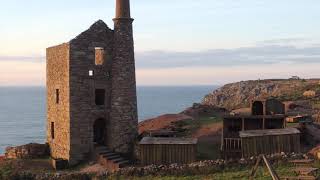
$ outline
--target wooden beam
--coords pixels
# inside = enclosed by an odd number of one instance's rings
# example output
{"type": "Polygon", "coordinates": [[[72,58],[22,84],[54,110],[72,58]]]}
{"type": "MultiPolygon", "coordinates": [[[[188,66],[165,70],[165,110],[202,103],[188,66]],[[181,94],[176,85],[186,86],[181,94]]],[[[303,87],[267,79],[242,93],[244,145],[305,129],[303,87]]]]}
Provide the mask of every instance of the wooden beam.
{"type": "Polygon", "coordinates": [[[266,157],[264,156],[266,155],[262,155],[262,157],[264,161],[264,162],[266,165],[269,171],[270,175],[271,175],[273,180],[280,180],[279,176],[277,174],[273,168],[270,164],[266,157]]]}
{"type": "Polygon", "coordinates": [[[256,172],[260,163],[262,158],[261,155],[260,155],[257,160],[255,165],[252,170],[249,177],[249,180],[254,180],[254,178],[256,174],[256,172]]]}
{"type": "Polygon", "coordinates": [[[246,119],[242,118],[242,131],[245,131],[245,120],[246,119]]]}
{"type": "Polygon", "coordinates": [[[266,155],[259,155],[258,159],[257,160],[255,165],[250,173],[249,180],[254,180],[254,178],[256,174],[256,172],[261,161],[263,159],[265,165],[266,165],[269,172],[273,180],[280,180],[279,176],[277,174],[265,156],[266,155]]]}

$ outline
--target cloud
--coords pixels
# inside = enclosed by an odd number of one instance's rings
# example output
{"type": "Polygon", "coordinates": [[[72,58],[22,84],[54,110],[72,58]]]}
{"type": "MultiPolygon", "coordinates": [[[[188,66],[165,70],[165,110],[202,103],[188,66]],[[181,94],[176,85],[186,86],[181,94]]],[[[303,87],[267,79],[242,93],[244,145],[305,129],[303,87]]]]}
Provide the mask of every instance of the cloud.
{"type": "Polygon", "coordinates": [[[196,67],[219,66],[228,66],[251,65],[276,64],[277,63],[317,63],[320,59],[320,46],[302,47],[298,47],[286,45],[265,45],[261,46],[257,46],[240,48],[230,49],[216,49],[198,52],[177,52],[159,51],[139,52],[136,54],[137,64],[137,68],[164,68],[187,67],[196,67]]]}
{"type": "Polygon", "coordinates": [[[27,56],[8,56],[0,55],[0,62],[10,61],[14,61],[29,62],[37,62],[41,63],[45,61],[45,57],[43,56],[38,55],[36,56],[31,56],[33,55],[27,56]]]}
{"type": "MultiPolygon", "coordinates": [[[[156,51],[136,52],[136,59],[137,69],[158,69],[181,68],[212,67],[230,67],[256,65],[287,64],[301,64],[318,63],[320,59],[320,44],[314,44],[314,41],[304,38],[288,38],[286,39],[280,39],[257,42],[255,46],[229,49],[214,49],[196,52],[156,51]],[[302,44],[308,44],[307,46],[299,47],[300,42],[302,44]]],[[[40,55],[18,56],[0,56],[0,62],[9,62],[13,61],[24,62],[45,63],[45,57],[40,55]]]]}
{"type": "Polygon", "coordinates": [[[291,44],[308,43],[309,43],[313,40],[312,39],[306,38],[283,38],[281,39],[275,39],[262,41],[255,43],[258,45],[263,45],[261,46],[270,45],[282,45],[287,44],[285,45],[291,44]]]}
{"type": "Polygon", "coordinates": [[[290,64],[284,63],[282,64],[271,64],[267,66],[256,65],[227,67],[185,67],[179,68],[157,69],[141,69],[137,71],[137,81],[139,85],[170,85],[174,86],[179,85],[222,85],[227,83],[240,81],[245,80],[270,79],[284,79],[289,78],[294,75],[296,75],[302,78],[316,78],[320,77],[319,67],[320,63],[298,64],[290,64]]]}
{"type": "MultiPolygon", "coordinates": [[[[198,52],[174,52],[160,51],[136,52],[137,68],[137,81],[139,85],[193,85],[222,84],[235,81],[251,79],[278,78],[287,78],[293,75],[297,75],[304,78],[319,77],[318,67],[320,67],[320,46],[304,47],[300,48],[293,46],[266,45],[264,46],[258,46],[230,49],[216,49],[198,52]]],[[[0,85],[45,85],[45,57],[39,56],[0,56],[0,85]]]]}

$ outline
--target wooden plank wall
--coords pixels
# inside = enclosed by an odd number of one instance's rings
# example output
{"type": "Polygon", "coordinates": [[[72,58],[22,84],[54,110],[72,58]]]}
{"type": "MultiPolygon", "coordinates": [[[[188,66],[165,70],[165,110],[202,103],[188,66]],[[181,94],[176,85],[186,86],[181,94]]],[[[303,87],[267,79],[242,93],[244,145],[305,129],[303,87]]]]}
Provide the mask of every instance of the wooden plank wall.
{"type": "Polygon", "coordinates": [[[246,158],[259,155],[262,154],[274,154],[283,152],[287,153],[291,153],[294,152],[299,153],[300,151],[300,134],[293,134],[291,135],[268,136],[256,137],[241,138],[242,144],[242,156],[246,158]]]}
{"type": "Polygon", "coordinates": [[[140,145],[140,157],[141,163],[142,165],[146,165],[157,164],[155,165],[167,164],[178,163],[183,164],[190,163],[196,161],[196,155],[197,151],[196,149],[196,145],[140,145]]]}
{"type": "Polygon", "coordinates": [[[224,138],[223,145],[223,151],[228,152],[241,152],[241,139],[239,138],[224,138]]]}

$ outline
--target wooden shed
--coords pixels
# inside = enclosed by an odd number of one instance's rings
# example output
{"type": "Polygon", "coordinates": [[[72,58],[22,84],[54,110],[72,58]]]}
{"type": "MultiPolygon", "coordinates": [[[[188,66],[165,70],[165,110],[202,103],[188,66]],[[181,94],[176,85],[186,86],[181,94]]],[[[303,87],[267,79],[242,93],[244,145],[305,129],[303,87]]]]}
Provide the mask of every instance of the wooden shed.
{"type": "Polygon", "coordinates": [[[284,152],[289,153],[295,152],[296,153],[300,153],[300,131],[295,128],[287,128],[285,129],[274,129],[258,130],[240,131],[240,135],[242,147],[241,149],[243,157],[250,157],[255,156],[261,154],[272,154],[284,152]]]}
{"type": "Polygon", "coordinates": [[[191,138],[175,138],[153,137],[144,137],[140,142],[140,158],[142,165],[146,165],[155,164],[159,165],[162,164],[169,164],[176,163],[183,164],[190,163],[196,161],[197,147],[197,139],[191,138]]]}

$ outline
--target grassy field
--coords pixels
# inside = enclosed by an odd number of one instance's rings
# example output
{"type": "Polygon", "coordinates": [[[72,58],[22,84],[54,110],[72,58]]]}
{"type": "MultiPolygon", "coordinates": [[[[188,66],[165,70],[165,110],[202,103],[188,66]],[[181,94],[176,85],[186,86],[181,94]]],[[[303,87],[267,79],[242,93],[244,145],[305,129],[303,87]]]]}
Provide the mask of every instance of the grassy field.
{"type": "MultiPolygon", "coordinates": [[[[159,176],[133,177],[121,177],[118,179],[146,180],[234,180],[248,180],[249,174],[250,170],[251,172],[251,167],[249,168],[240,168],[226,169],[226,170],[222,172],[209,174],[208,175],[186,176],[163,176],[161,177],[159,176]]],[[[281,165],[274,168],[280,177],[292,176],[296,176],[296,174],[292,171],[293,167],[288,165],[281,165]]],[[[267,169],[261,166],[257,171],[256,175],[255,180],[272,180],[272,179],[267,170],[267,169]]]]}
{"type": "MultiPolygon", "coordinates": [[[[122,177],[114,176],[107,179],[134,180],[230,180],[234,179],[241,180],[247,180],[252,167],[245,167],[241,168],[239,167],[237,168],[227,168],[223,171],[214,173],[213,172],[209,172],[205,175],[197,175],[175,176],[152,176],[134,177],[130,177],[120,176],[122,177]]],[[[274,167],[276,171],[280,177],[289,176],[295,176],[296,174],[292,171],[293,167],[289,165],[280,165],[274,167]]],[[[257,171],[256,180],[267,180],[271,179],[271,178],[266,168],[261,165],[257,171]]],[[[7,166],[3,167],[0,166],[0,179],[6,177],[13,171],[12,167],[7,166]]],[[[29,171],[36,173],[40,173],[40,171],[36,169],[33,170],[29,169],[29,171]]],[[[48,172],[43,169],[40,170],[43,172],[48,172]]],[[[39,163],[39,160],[34,161],[38,163],[39,163]]],[[[49,173],[53,171],[49,170],[49,173]]]]}
{"type": "MultiPolygon", "coordinates": [[[[234,180],[232,179],[239,180],[247,180],[251,171],[252,167],[250,166],[246,167],[242,167],[238,166],[240,167],[226,168],[222,171],[216,172],[208,172],[203,175],[196,175],[174,176],[153,176],[133,177],[117,176],[109,177],[106,179],[135,180],[234,180]]],[[[48,167],[49,163],[48,164],[48,159],[40,159],[38,160],[25,160],[7,164],[4,166],[0,166],[0,179],[5,179],[13,172],[21,172],[21,170],[26,170],[37,174],[42,173],[53,173],[54,171],[48,167]]],[[[279,165],[272,165],[279,176],[279,177],[296,176],[295,172],[293,171],[294,167],[289,164],[281,164],[279,165]]],[[[269,173],[265,166],[261,164],[257,171],[256,175],[255,180],[271,180],[269,173]]],[[[318,168],[320,167],[320,163],[316,162],[313,166],[318,168]]],[[[76,168],[74,169],[66,170],[72,172],[76,171],[76,168]]],[[[191,172],[187,174],[193,174],[191,172]]],[[[319,174],[315,174],[319,176],[320,178],[319,174]]]]}

